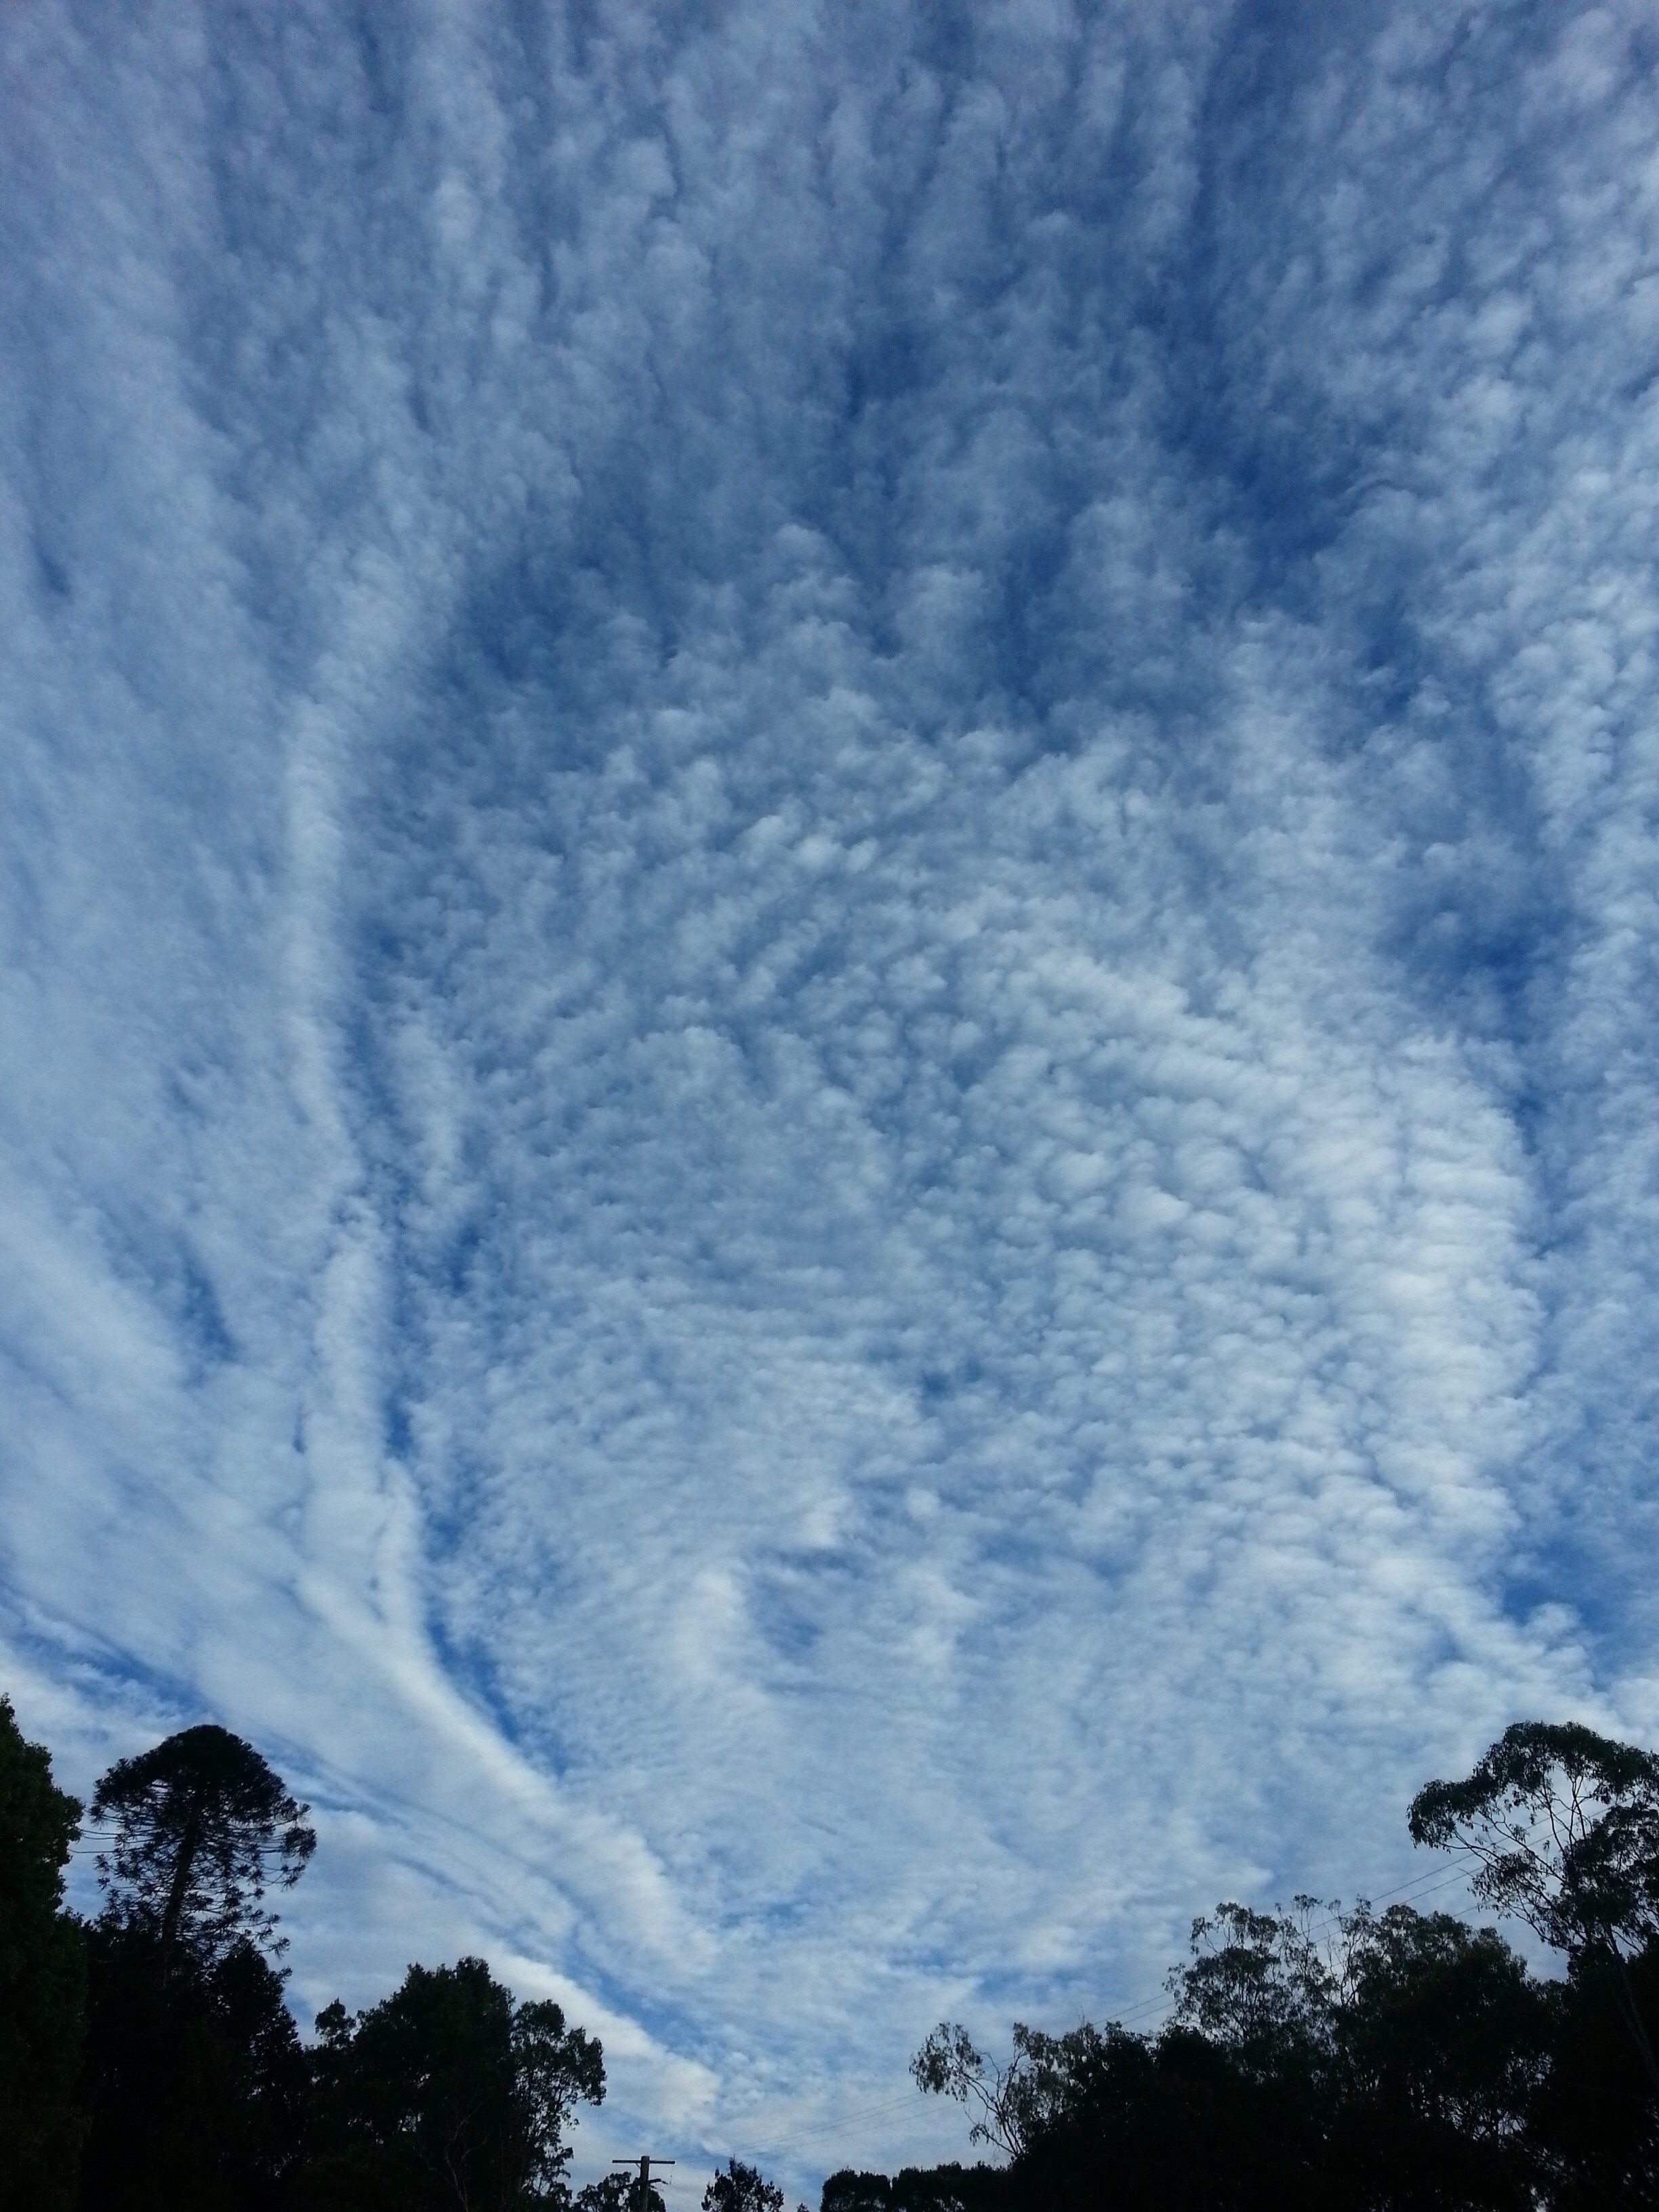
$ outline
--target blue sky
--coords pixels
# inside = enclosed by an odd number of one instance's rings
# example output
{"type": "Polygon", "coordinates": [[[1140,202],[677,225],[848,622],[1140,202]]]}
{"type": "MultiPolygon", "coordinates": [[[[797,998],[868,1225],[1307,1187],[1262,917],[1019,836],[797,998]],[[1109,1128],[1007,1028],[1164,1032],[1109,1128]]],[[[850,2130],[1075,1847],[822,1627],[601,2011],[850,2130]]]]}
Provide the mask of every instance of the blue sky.
{"type": "Polygon", "coordinates": [[[204,1716],[250,1735],[316,1804],[323,1843],[289,1913],[295,2008],[370,1999],[419,1958],[481,1949],[521,1993],[557,1993],[605,2039],[613,2093],[580,2148],[758,2156],[805,2194],[827,2165],[954,2154],[963,2130],[906,2088],[904,2061],[939,2015],[1059,2027],[1143,2002],[1217,1897],[1377,1893],[1414,1877],[1404,1803],[1522,1713],[1659,1735],[1653,1560],[1659,1094],[1656,486],[1659,479],[1659,39],[1647,6],[524,5],[9,7],[0,20],[0,815],[1,1656],[21,1717],[82,1788],[111,1757],[204,1716]]]}

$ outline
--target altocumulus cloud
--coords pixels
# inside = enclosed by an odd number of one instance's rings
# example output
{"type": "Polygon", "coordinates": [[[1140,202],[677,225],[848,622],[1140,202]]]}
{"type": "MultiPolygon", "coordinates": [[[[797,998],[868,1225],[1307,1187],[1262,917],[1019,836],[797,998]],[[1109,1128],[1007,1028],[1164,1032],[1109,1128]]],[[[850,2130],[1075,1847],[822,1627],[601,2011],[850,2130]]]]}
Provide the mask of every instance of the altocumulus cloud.
{"type": "Polygon", "coordinates": [[[1647,6],[796,6],[8,9],[0,25],[0,609],[3,609],[3,1638],[21,1711],[83,1783],[112,1753],[207,1712],[257,1737],[319,1805],[325,1845],[291,1911],[297,1998],[366,2000],[413,1956],[482,1948],[520,1990],[559,1992],[606,2036],[617,2094],[584,2148],[750,2148],[790,2166],[951,2147],[943,2115],[877,2110],[935,2017],[1069,2019],[1141,1996],[1207,1900],[1402,1880],[1406,1794],[1523,1710],[1659,1729],[1651,1571],[1659,1097],[1654,501],[1659,474],[1659,44],[1647,6]]]}

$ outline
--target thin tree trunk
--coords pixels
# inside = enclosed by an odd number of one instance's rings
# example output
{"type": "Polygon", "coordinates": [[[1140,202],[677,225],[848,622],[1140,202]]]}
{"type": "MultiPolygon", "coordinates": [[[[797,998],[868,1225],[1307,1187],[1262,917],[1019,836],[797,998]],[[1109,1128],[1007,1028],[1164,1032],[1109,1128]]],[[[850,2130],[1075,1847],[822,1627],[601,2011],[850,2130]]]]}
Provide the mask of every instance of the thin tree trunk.
{"type": "Polygon", "coordinates": [[[193,1801],[182,1838],[162,1920],[161,1938],[164,1963],[171,1960],[184,1905],[187,1897],[194,1858],[201,1844],[203,1822],[200,1798],[193,1801]]]}

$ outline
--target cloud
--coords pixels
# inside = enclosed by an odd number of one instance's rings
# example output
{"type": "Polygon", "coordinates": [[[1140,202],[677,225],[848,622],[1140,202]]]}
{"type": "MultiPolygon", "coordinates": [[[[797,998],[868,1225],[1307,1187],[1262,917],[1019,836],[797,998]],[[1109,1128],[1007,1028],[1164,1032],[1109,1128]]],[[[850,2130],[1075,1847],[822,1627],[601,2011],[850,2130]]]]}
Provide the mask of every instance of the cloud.
{"type": "Polygon", "coordinates": [[[816,2159],[950,2150],[949,2116],[893,2105],[906,2056],[940,2012],[1064,2020],[1141,1998],[1212,1896],[1404,1880],[1404,1800],[1516,1712],[1571,1711],[1651,1732],[1652,987],[1653,60],[1638,11],[1069,9],[422,10],[384,21],[319,5],[264,15],[169,8],[115,28],[64,8],[4,24],[0,570],[10,660],[4,737],[6,1632],[21,1705],[84,1784],[112,1752],[206,1711],[254,1735],[319,1802],[326,1844],[291,1913],[297,1995],[368,2000],[408,1959],[474,1947],[606,2027],[622,2086],[585,2158],[665,2125],[688,2155],[761,2149],[807,2184],[816,2159]]]}

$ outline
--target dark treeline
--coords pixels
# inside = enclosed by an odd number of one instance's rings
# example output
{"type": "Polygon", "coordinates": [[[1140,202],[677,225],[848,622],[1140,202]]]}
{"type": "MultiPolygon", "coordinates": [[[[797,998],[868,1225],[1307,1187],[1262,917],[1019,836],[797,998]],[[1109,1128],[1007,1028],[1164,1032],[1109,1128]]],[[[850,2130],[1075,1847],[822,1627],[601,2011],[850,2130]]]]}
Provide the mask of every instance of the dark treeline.
{"type": "Polygon", "coordinates": [[[1528,1924],[1565,1967],[1559,1978],[1540,1978],[1494,1929],[1403,1905],[1342,1911],[1309,1897],[1272,1914],[1228,1903],[1194,1923],[1190,1960],[1170,1976],[1172,2018],[1152,2035],[1086,2023],[1060,2037],[1016,2026],[1009,2063],[990,2063],[960,2027],[940,2025],[913,2064],[921,2087],[957,2099],[975,2112],[974,2139],[1001,2151],[1006,2163],[880,2176],[842,2172],[825,2184],[823,2212],[1059,2212],[1085,2206],[1143,2212],[1304,2212],[1352,2207],[1362,2212],[1598,2212],[1659,2205],[1659,2075],[1649,2024],[1659,2024],[1659,1760],[1577,1727],[1514,1726],[1462,1782],[1430,1784],[1409,1808],[1413,1839],[1466,1854],[1480,1902],[1528,1924]]]}
{"type": "MultiPolygon", "coordinates": [[[[1512,1728],[1464,1781],[1429,1784],[1409,1809],[1415,1839],[1467,1854],[1480,1903],[1525,1922],[1561,1960],[1559,1976],[1538,1977],[1496,1929],[1399,1903],[1381,1912],[1298,1899],[1287,1913],[1226,1904],[1194,1923],[1189,1961],[1170,1975],[1171,2019],[1155,2034],[1086,2023],[1058,2037],[1017,2025],[1008,2063],[993,2064],[960,2027],[941,2024],[914,2061],[919,2087],[962,2101],[997,2161],[880,2175],[843,2171],[825,2183],[822,2212],[1054,2212],[1081,2205],[1175,2212],[1302,2212],[1302,2207],[1545,2212],[1659,2205],[1659,2073],[1650,2026],[1659,2021],[1659,1759],[1571,1726],[1512,1728]]],[[[400,1987],[358,2014],[329,2005],[307,2045],[288,2008],[272,1892],[298,1881],[316,1844],[304,1808],[250,1745],[212,1725],[188,1729],[106,1774],[89,1807],[105,1902],[90,1921],[65,1910],[63,1874],[82,1816],[0,1698],[0,2212],[663,2212],[628,2172],[574,2191],[567,2178],[577,2109],[605,2096],[602,2048],[551,2002],[518,2002],[477,1959],[409,1970],[400,1987]]],[[[781,2191],[734,2159],[704,2191],[704,2212],[783,2212],[781,2191]]]]}
{"type": "MultiPolygon", "coordinates": [[[[47,1750],[21,1738],[9,1700],[0,1698],[0,2212],[520,2212],[536,2205],[576,2212],[665,2212],[661,2193],[625,2172],[574,2191],[566,2179],[577,2108],[605,2096],[602,2046],[551,2002],[518,2002],[476,1957],[433,1969],[414,1964],[396,1991],[354,2016],[337,2001],[324,2009],[307,2047],[284,1999],[283,1940],[267,1893],[298,1881],[316,1846],[307,1814],[253,1747],[216,1725],[191,1728],[105,1774],[89,1807],[105,1905],[90,1922],[65,1910],[64,1874],[84,1808],[53,1784],[47,1750]]],[[[735,2159],[704,2192],[705,2212],[781,2212],[781,2192],[735,2159]]]]}

